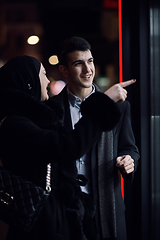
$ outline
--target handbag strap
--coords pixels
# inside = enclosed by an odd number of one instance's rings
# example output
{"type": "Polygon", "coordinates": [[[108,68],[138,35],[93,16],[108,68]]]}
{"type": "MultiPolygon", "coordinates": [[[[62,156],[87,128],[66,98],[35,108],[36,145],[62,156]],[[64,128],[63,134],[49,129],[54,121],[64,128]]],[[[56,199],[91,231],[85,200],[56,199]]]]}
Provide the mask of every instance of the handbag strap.
{"type": "Polygon", "coordinates": [[[47,163],[47,168],[46,181],[46,190],[48,193],[51,192],[51,163],[49,163],[48,165],[47,163]]]}

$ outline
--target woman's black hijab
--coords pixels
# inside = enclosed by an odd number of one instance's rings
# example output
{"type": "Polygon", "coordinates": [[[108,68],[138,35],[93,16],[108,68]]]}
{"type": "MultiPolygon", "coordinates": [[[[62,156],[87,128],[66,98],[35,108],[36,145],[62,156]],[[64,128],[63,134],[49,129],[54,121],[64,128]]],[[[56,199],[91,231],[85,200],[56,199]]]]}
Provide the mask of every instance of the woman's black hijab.
{"type": "Polygon", "coordinates": [[[0,121],[10,114],[20,114],[24,116],[28,116],[28,114],[35,115],[34,110],[32,109],[36,109],[37,103],[39,104],[41,99],[41,86],[39,77],[39,73],[41,65],[41,62],[35,58],[30,56],[18,56],[11,59],[4,64],[0,69],[0,121]],[[34,108],[32,106],[36,104],[34,108]]]}
{"type": "Polygon", "coordinates": [[[7,91],[7,89],[19,90],[27,93],[33,96],[38,100],[40,101],[41,97],[41,88],[39,76],[40,66],[41,68],[41,62],[35,58],[30,56],[18,56],[9,60],[5,65],[0,68],[0,91],[3,90],[7,91]]]}

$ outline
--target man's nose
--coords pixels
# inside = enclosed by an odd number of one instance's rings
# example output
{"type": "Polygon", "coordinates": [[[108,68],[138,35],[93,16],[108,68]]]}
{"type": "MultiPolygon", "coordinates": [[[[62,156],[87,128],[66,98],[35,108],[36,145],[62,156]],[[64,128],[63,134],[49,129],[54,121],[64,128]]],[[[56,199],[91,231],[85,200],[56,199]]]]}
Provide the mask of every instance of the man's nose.
{"type": "Polygon", "coordinates": [[[90,71],[89,65],[87,64],[85,64],[83,69],[84,73],[86,73],[90,71]]]}

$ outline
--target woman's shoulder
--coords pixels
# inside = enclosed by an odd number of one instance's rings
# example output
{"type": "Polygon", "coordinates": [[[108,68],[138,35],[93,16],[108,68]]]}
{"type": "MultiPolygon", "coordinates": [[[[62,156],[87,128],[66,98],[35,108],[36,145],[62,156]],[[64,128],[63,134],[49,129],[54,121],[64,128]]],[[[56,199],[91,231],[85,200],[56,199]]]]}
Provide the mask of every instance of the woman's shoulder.
{"type": "MultiPolygon", "coordinates": [[[[34,134],[36,134],[34,133],[41,130],[41,128],[37,125],[34,122],[28,118],[24,116],[18,115],[11,115],[7,116],[1,125],[0,130],[0,138],[10,139],[10,141],[15,141],[13,140],[18,138],[18,137],[22,139],[25,137],[23,136],[30,136],[34,134]]],[[[9,140],[8,141],[9,143],[9,140]]]]}

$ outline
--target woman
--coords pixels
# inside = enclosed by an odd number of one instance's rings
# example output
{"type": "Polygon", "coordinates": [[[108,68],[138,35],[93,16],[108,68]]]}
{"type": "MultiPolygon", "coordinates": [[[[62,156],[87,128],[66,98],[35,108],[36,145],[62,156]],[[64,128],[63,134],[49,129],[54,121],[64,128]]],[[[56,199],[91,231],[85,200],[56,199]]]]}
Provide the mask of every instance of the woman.
{"type": "MultiPolygon", "coordinates": [[[[47,88],[49,83],[44,67],[37,59],[27,56],[19,56],[8,61],[0,70],[0,120],[1,124],[0,131],[0,157],[4,167],[16,174],[44,188],[45,188],[45,183],[47,164],[52,162],[52,192],[36,224],[30,233],[24,234],[10,226],[7,240],[33,239],[58,240],[82,240],[87,239],[83,230],[83,225],[85,221],[88,225],[94,214],[94,208],[89,198],[81,193],[77,179],[75,160],[84,155],[96,141],[102,132],[108,130],[112,129],[119,120],[120,114],[114,102],[108,97],[101,93],[97,93],[93,94],[82,104],[81,109],[83,117],[76,125],[75,130],[67,132],[60,125],[62,110],[53,99],[48,99],[48,95],[47,88]],[[105,112],[98,108],[100,104],[107,105],[107,111],[105,112]],[[88,223],[85,218],[89,219],[88,223]]],[[[89,238],[94,240],[94,235],[89,238]]]]}

